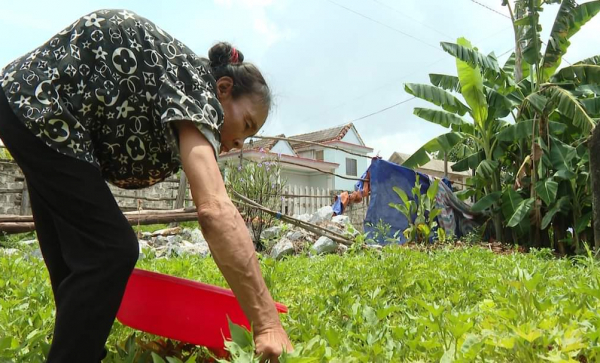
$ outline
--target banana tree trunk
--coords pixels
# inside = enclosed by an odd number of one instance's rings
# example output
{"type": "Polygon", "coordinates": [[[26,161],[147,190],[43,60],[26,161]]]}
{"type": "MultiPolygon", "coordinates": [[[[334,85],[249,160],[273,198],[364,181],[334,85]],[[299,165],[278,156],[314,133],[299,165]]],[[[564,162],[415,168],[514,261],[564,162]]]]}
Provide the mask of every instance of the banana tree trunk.
{"type": "Polygon", "coordinates": [[[589,140],[590,170],[592,186],[593,216],[594,245],[596,250],[600,250],[600,127],[595,127],[589,140]]]}

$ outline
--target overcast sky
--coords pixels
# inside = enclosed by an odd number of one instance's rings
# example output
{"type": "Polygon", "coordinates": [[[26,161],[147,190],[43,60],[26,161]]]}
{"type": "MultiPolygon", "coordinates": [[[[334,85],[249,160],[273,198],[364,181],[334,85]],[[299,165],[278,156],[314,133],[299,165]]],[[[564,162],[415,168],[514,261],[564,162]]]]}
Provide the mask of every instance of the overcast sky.
{"type": "MultiPolygon", "coordinates": [[[[507,9],[501,6],[501,0],[478,0],[479,4],[471,0],[275,0],[105,1],[18,1],[0,0],[0,68],[12,60],[46,41],[53,35],[82,15],[101,8],[127,8],[151,20],[204,57],[211,45],[218,41],[229,41],[243,52],[247,60],[255,63],[262,71],[275,94],[276,106],[261,133],[267,135],[283,133],[289,136],[344,124],[388,107],[410,98],[402,85],[407,82],[428,83],[428,73],[455,74],[455,59],[441,50],[439,41],[455,41],[457,37],[465,36],[484,53],[493,51],[499,56],[514,47],[514,39],[507,9]]],[[[427,102],[413,100],[354,123],[366,144],[387,160],[394,151],[410,153],[432,138],[444,132],[443,128],[419,119],[412,114],[414,107],[428,107],[427,102]]],[[[600,53],[600,42],[596,39],[600,29],[600,17],[596,17],[572,39],[572,45],[566,58],[571,63],[600,53]]],[[[546,40],[558,6],[547,7],[542,17],[544,28],[542,40],[546,40]]],[[[501,66],[509,56],[509,52],[499,58],[501,66]]]]}

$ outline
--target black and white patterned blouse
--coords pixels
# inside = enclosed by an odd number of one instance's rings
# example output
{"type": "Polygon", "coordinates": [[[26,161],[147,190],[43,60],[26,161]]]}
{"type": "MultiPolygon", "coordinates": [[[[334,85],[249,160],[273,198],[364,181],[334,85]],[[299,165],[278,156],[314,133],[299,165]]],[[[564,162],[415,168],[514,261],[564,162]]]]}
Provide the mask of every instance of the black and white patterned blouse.
{"type": "Polygon", "coordinates": [[[52,148],[59,152],[91,163],[100,168],[107,181],[123,188],[141,188],[157,183],[178,170],[180,166],[177,134],[171,121],[190,120],[194,122],[213,147],[217,156],[220,148],[220,131],[223,121],[223,110],[215,94],[216,83],[206,60],[195,55],[190,49],[148,20],[126,10],[100,10],[80,18],[40,47],[9,64],[0,74],[2,87],[15,113],[25,126],[52,148]]]}

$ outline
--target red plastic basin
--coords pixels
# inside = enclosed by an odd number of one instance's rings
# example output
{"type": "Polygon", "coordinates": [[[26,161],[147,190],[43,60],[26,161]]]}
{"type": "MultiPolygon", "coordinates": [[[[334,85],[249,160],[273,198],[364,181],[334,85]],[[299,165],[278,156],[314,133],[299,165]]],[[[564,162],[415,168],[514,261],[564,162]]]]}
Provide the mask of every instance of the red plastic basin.
{"type": "MultiPolygon", "coordinates": [[[[134,269],[127,286],[117,317],[121,323],[130,327],[153,334],[188,343],[205,346],[209,348],[218,350],[224,348],[224,338],[230,338],[227,316],[233,322],[249,329],[250,325],[232,291],[227,289],[190,280],[138,269],[134,269]]],[[[287,313],[287,306],[276,303],[277,310],[281,313],[287,313]]]]}

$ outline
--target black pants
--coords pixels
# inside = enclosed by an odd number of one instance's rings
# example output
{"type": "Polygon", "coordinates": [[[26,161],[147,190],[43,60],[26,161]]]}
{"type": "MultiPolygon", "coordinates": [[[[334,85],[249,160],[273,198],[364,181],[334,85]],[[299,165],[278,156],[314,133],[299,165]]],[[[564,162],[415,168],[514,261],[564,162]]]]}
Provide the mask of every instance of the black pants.
{"type": "Polygon", "coordinates": [[[4,93],[0,90],[0,136],[9,151],[22,170],[28,183],[34,221],[41,251],[49,272],[56,306],[56,318],[52,343],[47,363],[72,363],[99,362],[106,353],[104,345],[109,334],[121,301],[126,284],[138,257],[138,242],[134,232],[119,208],[99,169],[88,163],[54,151],[27,129],[16,117],[10,108],[4,93]]]}

